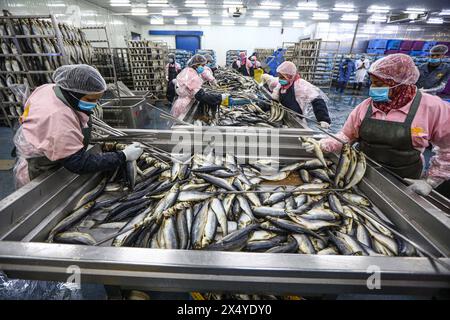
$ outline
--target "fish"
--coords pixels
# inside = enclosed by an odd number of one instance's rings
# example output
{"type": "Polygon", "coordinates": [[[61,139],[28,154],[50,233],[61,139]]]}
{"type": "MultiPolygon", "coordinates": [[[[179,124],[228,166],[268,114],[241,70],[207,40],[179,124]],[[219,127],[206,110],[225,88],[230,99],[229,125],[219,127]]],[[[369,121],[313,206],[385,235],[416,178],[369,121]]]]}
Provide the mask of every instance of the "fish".
{"type": "Polygon", "coordinates": [[[127,161],[126,166],[126,175],[129,186],[131,190],[135,190],[134,189],[136,183],[137,169],[136,161],[127,161]]]}
{"type": "Polygon", "coordinates": [[[307,234],[313,236],[322,240],[322,241],[326,241],[324,238],[313,231],[301,226],[296,223],[283,219],[270,217],[266,217],[266,221],[267,220],[276,226],[280,228],[294,233],[307,234]]]}
{"type": "Polygon", "coordinates": [[[254,252],[256,252],[265,251],[278,246],[280,245],[288,239],[285,235],[275,235],[275,236],[269,239],[265,240],[257,240],[253,241],[249,240],[245,247],[245,251],[254,252]]]}
{"type": "Polygon", "coordinates": [[[320,162],[323,166],[323,167],[327,167],[327,163],[326,162],[321,148],[320,145],[317,140],[314,139],[309,137],[300,137],[299,140],[303,143],[309,143],[313,145],[314,146],[314,150],[313,151],[315,156],[320,162]]]}
{"type": "Polygon", "coordinates": [[[91,190],[81,197],[76,204],[73,210],[75,211],[82,207],[88,203],[93,201],[99,197],[104,191],[107,183],[108,177],[104,177],[97,186],[96,186],[91,190]]]}
{"type": "Polygon", "coordinates": [[[309,237],[303,234],[293,234],[292,236],[296,241],[298,245],[298,249],[300,253],[307,254],[314,254],[317,252],[316,251],[309,237]]]}
{"type": "Polygon", "coordinates": [[[350,150],[351,148],[349,144],[344,144],[341,151],[339,160],[338,164],[334,181],[334,186],[338,188],[343,187],[342,183],[341,183],[345,176],[349,168],[351,160],[351,152],[350,150]]]}
{"type": "Polygon", "coordinates": [[[218,194],[211,192],[203,192],[197,191],[191,190],[193,191],[180,191],[178,195],[177,201],[184,202],[190,202],[201,201],[212,198],[213,197],[218,194]]]}
{"type": "Polygon", "coordinates": [[[222,232],[222,233],[225,237],[228,233],[228,227],[227,216],[222,201],[217,198],[215,198],[211,200],[211,208],[215,214],[221,228],[222,232]]]}
{"type": "Polygon", "coordinates": [[[258,224],[251,224],[243,228],[239,229],[229,234],[221,239],[221,240],[207,246],[204,250],[217,251],[236,251],[241,249],[245,247],[252,232],[258,228],[258,224]]]}
{"type": "Polygon", "coordinates": [[[357,163],[353,174],[348,184],[345,185],[345,189],[349,189],[356,185],[361,181],[365,174],[366,168],[366,160],[364,155],[362,152],[358,152],[357,163]]]}
{"type": "Polygon", "coordinates": [[[195,174],[195,175],[212,184],[216,186],[217,187],[222,188],[229,191],[237,191],[235,187],[233,187],[233,185],[227,181],[221,178],[216,177],[208,174],[196,173],[195,174]]]}
{"type": "Polygon", "coordinates": [[[305,184],[298,186],[291,192],[295,195],[300,194],[304,194],[317,195],[323,193],[329,185],[329,183],[312,183],[308,184],[305,184]]]}
{"type": "Polygon", "coordinates": [[[288,240],[286,243],[278,245],[278,246],[271,248],[264,252],[269,253],[292,253],[297,251],[298,249],[298,244],[296,240],[291,236],[288,236],[288,240]]]}
{"type": "Polygon", "coordinates": [[[96,241],[90,234],[78,232],[64,232],[56,234],[54,240],[59,243],[73,244],[88,245],[92,245],[96,244],[96,241]]]}
{"type": "Polygon", "coordinates": [[[287,215],[286,210],[284,209],[280,209],[268,206],[262,206],[258,207],[254,206],[253,208],[252,206],[253,214],[256,216],[262,218],[269,216],[274,217],[286,217],[287,215]]]}
{"type": "Polygon", "coordinates": [[[300,169],[299,173],[300,175],[300,177],[304,184],[305,183],[309,183],[311,182],[311,178],[309,173],[308,171],[304,169],[300,169]]]}

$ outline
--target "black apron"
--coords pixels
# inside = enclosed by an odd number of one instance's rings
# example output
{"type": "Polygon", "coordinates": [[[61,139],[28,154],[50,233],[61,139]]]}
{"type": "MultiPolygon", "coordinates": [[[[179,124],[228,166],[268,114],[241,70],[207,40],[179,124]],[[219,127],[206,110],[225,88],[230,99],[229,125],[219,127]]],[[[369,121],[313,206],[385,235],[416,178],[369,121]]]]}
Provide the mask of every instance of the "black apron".
{"type": "Polygon", "coordinates": [[[288,89],[285,93],[281,93],[281,88],[280,91],[280,95],[279,93],[280,99],[280,103],[284,106],[300,114],[304,114],[301,108],[296,99],[295,95],[294,82],[288,89]]]}
{"type": "MultiPolygon", "coordinates": [[[[31,158],[26,159],[28,164],[28,170],[30,181],[34,179],[43,173],[52,169],[56,169],[62,166],[61,160],[51,161],[46,156],[31,158]]],[[[90,116],[87,124],[88,126],[84,129],[80,119],[75,110],[70,106],[56,86],[55,89],[55,93],[58,98],[63,101],[65,105],[73,110],[79,121],[83,137],[83,143],[85,150],[89,144],[92,128],[92,121],[90,116]]]]}
{"type": "Polygon", "coordinates": [[[249,74],[247,70],[246,64],[242,64],[242,61],[241,63],[241,67],[239,69],[240,73],[245,76],[249,76],[249,74]]]}
{"type": "Polygon", "coordinates": [[[371,118],[372,114],[372,106],[370,105],[359,129],[359,148],[368,156],[403,178],[419,179],[421,175],[423,167],[420,151],[416,150],[412,145],[411,126],[413,120],[417,112],[421,99],[421,92],[418,91],[411,105],[408,115],[403,123],[397,122],[374,119],[371,118]]]}
{"type": "Polygon", "coordinates": [[[166,96],[168,100],[168,101],[173,102],[174,99],[176,95],[175,86],[172,80],[176,78],[177,74],[176,67],[174,64],[173,66],[169,65],[168,72],[168,80],[166,96]]]}

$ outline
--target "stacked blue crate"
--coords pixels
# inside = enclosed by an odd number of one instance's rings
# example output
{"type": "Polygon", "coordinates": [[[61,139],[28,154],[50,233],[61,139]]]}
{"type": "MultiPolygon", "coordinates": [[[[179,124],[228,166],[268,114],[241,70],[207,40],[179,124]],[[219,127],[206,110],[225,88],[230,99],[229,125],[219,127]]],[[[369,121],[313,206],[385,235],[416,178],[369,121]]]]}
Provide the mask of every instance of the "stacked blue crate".
{"type": "Polygon", "coordinates": [[[192,54],[190,51],[189,51],[177,49],[175,50],[176,60],[181,66],[181,68],[185,68],[187,64],[187,61],[191,58],[192,54]]]}
{"type": "Polygon", "coordinates": [[[285,49],[280,48],[275,51],[274,51],[273,55],[267,58],[266,61],[267,66],[270,68],[269,74],[273,76],[276,76],[277,74],[276,70],[279,65],[283,62],[284,62],[284,55],[286,51],[286,49],[285,49]]]}
{"type": "Polygon", "coordinates": [[[437,43],[437,41],[426,41],[423,47],[422,46],[422,51],[429,52],[433,46],[435,46],[437,43]]]}
{"type": "Polygon", "coordinates": [[[369,41],[368,44],[366,52],[370,54],[384,54],[385,50],[386,50],[389,39],[373,39],[369,41]]]}
{"type": "Polygon", "coordinates": [[[393,39],[389,39],[387,42],[386,50],[399,50],[402,40],[393,39]]]}
{"type": "Polygon", "coordinates": [[[217,65],[217,61],[215,51],[210,49],[199,49],[195,52],[198,54],[204,55],[206,54],[210,54],[213,58],[213,64],[216,65],[217,65]]]}

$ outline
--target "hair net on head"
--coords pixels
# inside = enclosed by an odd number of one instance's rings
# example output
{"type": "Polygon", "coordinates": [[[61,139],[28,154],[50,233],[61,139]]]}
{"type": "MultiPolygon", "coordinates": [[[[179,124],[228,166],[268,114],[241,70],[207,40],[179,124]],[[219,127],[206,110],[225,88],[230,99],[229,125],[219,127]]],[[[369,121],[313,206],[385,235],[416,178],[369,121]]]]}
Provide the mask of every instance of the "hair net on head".
{"type": "Polygon", "coordinates": [[[286,61],[284,62],[278,66],[277,70],[276,70],[277,72],[286,76],[294,77],[297,73],[297,69],[294,63],[289,61],[286,61]]]}
{"type": "Polygon", "coordinates": [[[213,58],[210,54],[205,54],[204,57],[206,58],[207,62],[213,62],[214,59],[213,58]]]}
{"type": "Polygon", "coordinates": [[[169,52],[168,57],[170,60],[171,58],[175,60],[175,56],[176,57],[174,53],[170,53],[169,52]]]}
{"type": "Polygon", "coordinates": [[[420,74],[411,57],[407,55],[403,54],[393,54],[385,57],[374,62],[371,66],[369,70],[369,74],[373,75],[383,80],[391,80],[398,84],[415,84],[418,79],[420,74]]]}
{"type": "Polygon", "coordinates": [[[197,65],[206,64],[207,62],[206,58],[202,55],[198,54],[196,54],[188,61],[187,65],[190,67],[197,65]]]}
{"type": "Polygon", "coordinates": [[[244,52],[240,52],[239,55],[241,58],[246,57],[246,53],[244,52]]]}
{"type": "Polygon", "coordinates": [[[431,48],[430,53],[433,54],[446,54],[448,51],[448,47],[446,45],[442,44],[439,44],[431,48]]]}
{"type": "Polygon", "coordinates": [[[250,59],[252,61],[256,61],[257,59],[257,57],[255,56],[251,56],[250,59]]]}
{"type": "Polygon", "coordinates": [[[53,74],[53,79],[56,85],[66,90],[78,93],[89,94],[101,93],[107,90],[107,86],[105,81],[97,69],[91,66],[82,64],[76,65],[65,65],[57,68],[53,74]]]}

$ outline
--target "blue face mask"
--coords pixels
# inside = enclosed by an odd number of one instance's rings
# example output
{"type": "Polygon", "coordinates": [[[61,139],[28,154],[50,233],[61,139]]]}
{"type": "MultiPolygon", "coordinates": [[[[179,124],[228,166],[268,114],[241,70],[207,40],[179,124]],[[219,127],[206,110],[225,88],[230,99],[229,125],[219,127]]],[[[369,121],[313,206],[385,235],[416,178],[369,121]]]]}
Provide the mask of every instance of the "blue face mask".
{"type": "Polygon", "coordinates": [[[97,103],[85,102],[87,101],[80,100],[78,106],[81,110],[88,111],[90,111],[94,109],[97,105],[97,103]]]}
{"type": "Polygon", "coordinates": [[[279,79],[279,81],[280,85],[284,86],[288,84],[289,82],[288,81],[283,79],[279,79]]]}
{"type": "Polygon", "coordinates": [[[371,86],[369,90],[369,95],[375,103],[376,102],[385,102],[389,101],[389,87],[373,87],[371,86]]]}
{"type": "Polygon", "coordinates": [[[200,74],[204,72],[204,67],[203,66],[199,66],[196,70],[198,74],[200,74]]]}
{"type": "Polygon", "coordinates": [[[90,111],[94,109],[97,105],[97,103],[87,102],[79,99],[72,94],[70,93],[72,96],[73,97],[79,101],[78,106],[79,109],[85,111],[90,111]]]}
{"type": "Polygon", "coordinates": [[[433,64],[437,64],[441,62],[441,59],[437,58],[430,58],[429,57],[428,62],[433,64]]]}

